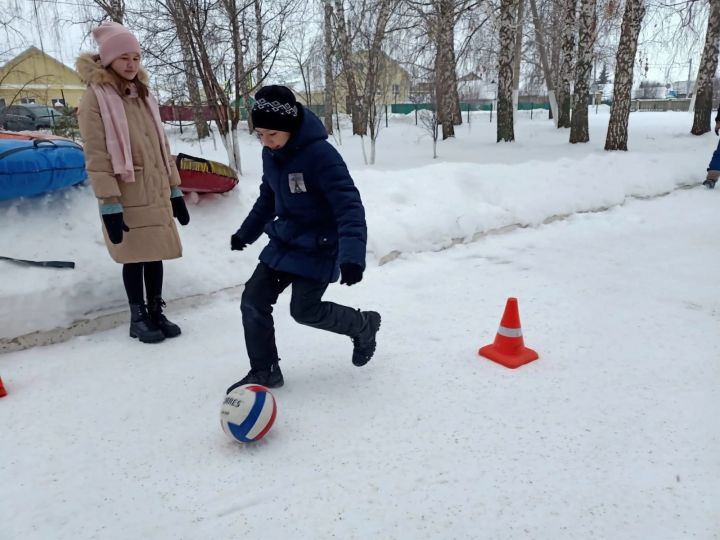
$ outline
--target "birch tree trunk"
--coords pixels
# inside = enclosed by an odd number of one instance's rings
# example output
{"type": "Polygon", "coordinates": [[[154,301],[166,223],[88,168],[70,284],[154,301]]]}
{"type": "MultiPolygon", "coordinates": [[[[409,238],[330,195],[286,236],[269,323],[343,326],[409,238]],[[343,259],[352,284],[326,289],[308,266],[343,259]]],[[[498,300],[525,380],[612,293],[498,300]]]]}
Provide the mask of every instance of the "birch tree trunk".
{"type": "Polygon", "coordinates": [[[448,34],[447,43],[451,45],[449,57],[450,61],[447,72],[448,80],[448,89],[450,97],[452,101],[453,115],[453,123],[455,126],[462,125],[462,114],[458,89],[457,70],[456,71],[457,59],[454,48],[454,21],[453,26],[448,29],[448,34]]]}
{"type": "Polygon", "coordinates": [[[361,110],[362,106],[355,77],[355,70],[352,59],[352,50],[345,22],[345,13],[343,4],[343,0],[335,0],[335,4],[337,31],[339,43],[340,54],[350,102],[353,131],[353,135],[359,135],[364,137],[367,133],[367,126],[362,123],[361,118],[361,110]]]}
{"type": "MultiPolygon", "coordinates": [[[[370,137],[370,152],[369,165],[375,165],[377,141],[382,122],[382,114],[384,110],[384,107],[379,107],[380,103],[372,102],[368,114],[368,126],[370,137]]],[[[381,92],[385,95],[385,89],[381,92]]]]}
{"type": "Polygon", "coordinates": [[[558,110],[557,128],[571,128],[571,112],[572,102],[571,83],[574,63],[575,49],[576,16],[577,0],[566,0],[564,7],[564,15],[562,45],[561,57],[559,73],[559,82],[557,94],[558,106],[558,110]]]}
{"type": "Polygon", "coordinates": [[[708,23],[704,48],[698,72],[695,97],[694,120],[691,133],[695,135],[701,135],[710,131],[711,127],[713,80],[718,64],[718,47],[720,39],[720,0],[710,0],[710,12],[708,16],[708,23]]]}
{"type": "Polygon", "coordinates": [[[550,102],[551,112],[554,122],[557,122],[558,114],[558,108],[554,90],[554,80],[548,59],[547,50],[544,37],[545,33],[543,25],[540,19],[537,7],[536,0],[530,0],[531,7],[535,32],[536,43],[541,60],[542,69],[548,93],[548,97],[550,102]]]}
{"type": "Polygon", "coordinates": [[[223,138],[223,142],[230,161],[231,166],[237,167],[236,171],[241,175],[241,160],[239,142],[237,131],[240,118],[240,98],[246,91],[246,79],[243,40],[239,18],[240,14],[236,0],[225,0],[227,13],[230,24],[230,43],[233,54],[234,79],[233,86],[235,99],[234,104],[230,103],[229,96],[225,95],[225,99],[228,109],[228,129],[223,138]]]}
{"type": "Polygon", "coordinates": [[[497,106],[497,142],[504,141],[509,142],[514,141],[513,110],[512,94],[513,90],[513,67],[514,47],[517,29],[515,23],[518,0],[501,0],[500,13],[498,75],[497,106]]]}
{"type": "Polygon", "coordinates": [[[575,85],[575,97],[572,111],[570,143],[584,143],[589,141],[588,114],[589,80],[592,68],[592,60],[596,29],[596,8],[597,0],[581,0],[579,17],[578,50],[575,85]]]}
{"type": "Polygon", "coordinates": [[[434,65],[435,69],[435,90],[438,120],[442,128],[442,136],[443,140],[454,136],[454,125],[460,120],[455,118],[459,105],[459,99],[457,93],[457,79],[455,71],[454,38],[454,0],[435,0],[433,4],[435,12],[433,28],[431,32],[435,39],[436,52],[434,65]]]}
{"type": "Polygon", "coordinates": [[[513,109],[518,111],[520,74],[522,50],[523,32],[525,0],[518,0],[517,30],[515,44],[513,71],[513,109]]]}
{"type": "Polygon", "coordinates": [[[620,150],[627,151],[628,126],[635,59],[641,26],[646,10],[645,0],[626,0],[621,32],[616,58],[616,66],[613,95],[613,102],[605,145],[605,150],[620,150]]]}
{"type": "Polygon", "coordinates": [[[332,25],[333,9],[331,0],[324,0],[324,80],[325,84],[324,95],[324,123],[326,130],[329,135],[333,135],[333,100],[334,90],[333,67],[332,32],[332,25]]]}

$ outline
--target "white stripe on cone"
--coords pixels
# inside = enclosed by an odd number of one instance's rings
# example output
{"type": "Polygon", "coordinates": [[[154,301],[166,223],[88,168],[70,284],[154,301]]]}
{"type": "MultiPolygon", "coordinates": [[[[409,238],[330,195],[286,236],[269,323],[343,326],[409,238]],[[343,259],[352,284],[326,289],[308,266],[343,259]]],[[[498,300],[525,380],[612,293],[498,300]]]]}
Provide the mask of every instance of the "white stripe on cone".
{"type": "Polygon", "coordinates": [[[500,326],[498,330],[498,334],[505,337],[512,338],[518,338],[523,336],[521,328],[511,328],[500,326]]]}

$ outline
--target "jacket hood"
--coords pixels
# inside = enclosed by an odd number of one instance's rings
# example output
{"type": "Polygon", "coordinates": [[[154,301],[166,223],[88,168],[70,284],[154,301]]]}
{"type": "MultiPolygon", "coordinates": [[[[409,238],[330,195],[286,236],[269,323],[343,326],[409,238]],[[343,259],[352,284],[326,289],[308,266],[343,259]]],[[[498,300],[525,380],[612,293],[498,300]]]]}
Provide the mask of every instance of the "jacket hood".
{"type": "Polygon", "coordinates": [[[288,148],[295,151],[299,150],[315,142],[328,139],[328,135],[324,125],[320,119],[310,110],[297,103],[301,116],[301,121],[300,126],[296,132],[292,135],[287,144],[288,148]]]}
{"type": "MultiPolygon", "coordinates": [[[[110,84],[115,86],[115,81],[112,75],[108,72],[108,68],[103,67],[100,62],[100,56],[96,53],[83,53],[77,59],[75,64],[76,70],[84,83],[88,85],[95,84],[110,84]]],[[[149,85],[149,77],[144,68],[140,67],[137,77],[139,81],[146,85],[149,85]]]]}

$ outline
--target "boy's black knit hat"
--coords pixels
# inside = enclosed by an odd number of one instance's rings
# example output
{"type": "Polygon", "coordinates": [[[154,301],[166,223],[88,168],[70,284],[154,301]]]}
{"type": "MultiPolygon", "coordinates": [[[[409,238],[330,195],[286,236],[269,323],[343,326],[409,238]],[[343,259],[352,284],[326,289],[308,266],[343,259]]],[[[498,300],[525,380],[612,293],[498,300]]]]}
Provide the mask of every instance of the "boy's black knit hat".
{"type": "Polygon", "coordinates": [[[271,85],[261,88],[255,95],[255,103],[251,112],[252,121],[255,128],[260,128],[288,132],[295,132],[300,124],[299,108],[293,92],[288,87],[277,85],[271,85]]]}

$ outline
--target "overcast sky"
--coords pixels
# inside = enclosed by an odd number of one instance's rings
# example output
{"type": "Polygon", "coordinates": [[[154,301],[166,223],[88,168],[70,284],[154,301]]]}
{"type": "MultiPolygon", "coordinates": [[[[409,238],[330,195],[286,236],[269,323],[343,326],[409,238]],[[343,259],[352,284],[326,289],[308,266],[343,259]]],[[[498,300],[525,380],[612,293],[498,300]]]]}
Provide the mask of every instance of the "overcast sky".
{"type": "MultiPolygon", "coordinates": [[[[3,53],[10,48],[16,53],[31,45],[44,49],[47,53],[71,67],[80,50],[93,50],[95,45],[92,39],[87,37],[88,24],[80,22],[87,19],[86,14],[88,8],[92,9],[93,4],[91,0],[59,0],[55,3],[51,0],[0,0],[0,20],[7,18],[3,13],[21,11],[25,21],[12,24],[18,32],[10,34],[10,46],[1,48],[3,53]]],[[[687,80],[690,62],[692,62],[692,78],[695,78],[701,54],[702,36],[696,36],[693,43],[690,39],[680,52],[670,52],[671,47],[651,35],[657,23],[645,20],[653,26],[644,30],[644,43],[640,44],[638,58],[642,57],[643,65],[647,59],[648,69],[646,76],[643,68],[636,73],[636,84],[643,78],[664,82],[687,80]]],[[[8,59],[8,55],[4,54],[3,62],[8,59]]],[[[688,31],[682,34],[688,37],[688,31]]]]}

